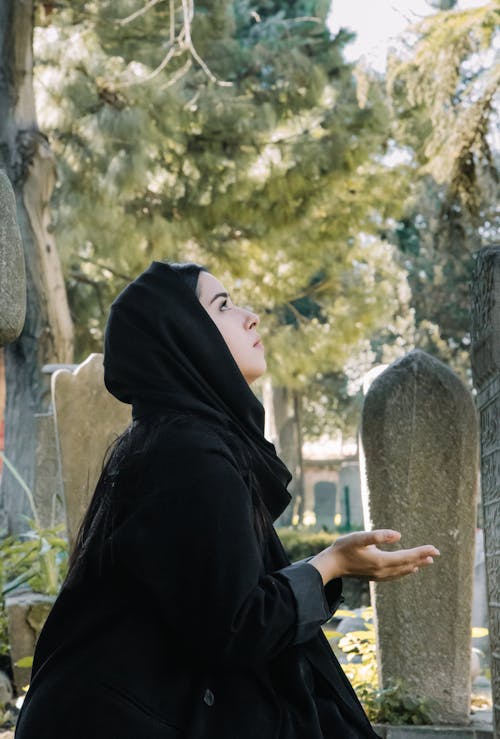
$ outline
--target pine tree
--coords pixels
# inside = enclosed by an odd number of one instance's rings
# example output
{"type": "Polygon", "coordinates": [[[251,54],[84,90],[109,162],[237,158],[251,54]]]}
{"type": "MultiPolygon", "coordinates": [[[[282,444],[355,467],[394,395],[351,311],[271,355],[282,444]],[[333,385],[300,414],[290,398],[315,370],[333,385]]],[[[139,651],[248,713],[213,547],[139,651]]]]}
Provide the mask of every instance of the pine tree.
{"type": "Polygon", "coordinates": [[[500,80],[500,64],[493,53],[500,14],[497,3],[487,3],[471,10],[441,12],[427,18],[407,35],[407,44],[390,59],[387,82],[393,108],[395,138],[413,157],[414,185],[405,212],[394,234],[409,274],[416,325],[415,341],[454,366],[466,379],[469,375],[469,282],[471,278],[474,252],[498,239],[499,215],[498,208],[499,154],[492,147],[492,133],[498,126],[498,110],[494,103],[500,80]]]}
{"type": "MultiPolygon", "coordinates": [[[[299,421],[303,393],[320,398],[325,378],[340,374],[351,353],[363,350],[370,333],[391,321],[404,302],[404,270],[394,262],[395,247],[379,235],[399,211],[399,198],[405,187],[405,171],[386,168],[380,162],[389,134],[389,119],[380,84],[358,85],[352,67],[343,60],[343,47],[349,37],[345,31],[331,39],[324,21],[329,6],[320,0],[304,0],[289,3],[199,2],[187,26],[181,8],[164,3],[143,5],[135,0],[94,3],[79,1],[57,11],[37,34],[38,100],[59,161],[60,182],[55,203],[58,238],[62,248],[69,295],[76,322],[77,358],[101,347],[103,327],[109,304],[118,291],[153,259],[194,260],[204,264],[231,288],[235,301],[251,305],[263,318],[261,326],[274,385],[286,388],[299,421]]],[[[300,469],[300,458],[285,454],[293,469],[300,469]]]]}
{"type": "Polygon", "coordinates": [[[237,296],[264,314],[276,380],[302,389],[320,369],[341,369],[352,348],[400,305],[396,286],[403,272],[392,264],[392,246],[379,238],[383,225],[399,209],[389,200],[401,191],[404,179],[398,170],[384,170],[378,160],[388,137],[387,109],[375,84],[360,105],[352,68],[343,61],[344,32],[332,40],[324,24],[326,4],[305,0],[287,5],[214,2],[197,5],[191,28],[194,47],[217,80],[232,84],[221,87],[193,64],[176,80],[176,73],[186,65],[183,55],[149,82],[139,82],[159,66],[168,46],[169,17],[164,2],[122,27],[117,20],[142,7],[134,2],[97,3],[79,3],[58,14],[58,26],[40,30],[37,41],[39,103],[59,157],[61,181],[54,206],[74,315],[78,315],[78,357],[101,344],[103,322],[111,297],[153,258],[197,259],[207,264],[221,279],[234,282],[237,296]]]}

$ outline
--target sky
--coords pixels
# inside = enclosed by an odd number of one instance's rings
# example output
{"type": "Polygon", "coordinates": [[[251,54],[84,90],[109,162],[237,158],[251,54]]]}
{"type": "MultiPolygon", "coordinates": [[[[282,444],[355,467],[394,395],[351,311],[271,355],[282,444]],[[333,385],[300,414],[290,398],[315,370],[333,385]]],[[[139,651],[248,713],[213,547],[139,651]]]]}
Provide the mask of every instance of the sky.
{"type": "MultiPolygon", "coordinates": [[[[357,39],[345,48],[345,57],[350,61],[357,61],[362,55],[370,66],[380,72],[384,72],[387,51],[396,36],[402,33],[409,24],[417,22],[422,18],[436,11],[424,0],[332,0],[328,24],[333,33],[337,32],[341,26],[357,32],[357,39]]],[[[455,8],[461,10],[484,5],[485,0],[459,0],[455,8]]]]}

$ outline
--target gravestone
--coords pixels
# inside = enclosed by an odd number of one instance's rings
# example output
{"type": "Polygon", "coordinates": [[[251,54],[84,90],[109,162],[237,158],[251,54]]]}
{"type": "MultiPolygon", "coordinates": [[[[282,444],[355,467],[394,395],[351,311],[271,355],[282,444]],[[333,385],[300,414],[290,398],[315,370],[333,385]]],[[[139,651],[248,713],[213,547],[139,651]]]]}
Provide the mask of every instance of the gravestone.
{"type": "Polygon", "coordinates": [[[42,528],[52,528],[56,525],[65,521],[64,503],[54,417],[53,412],[35,414],[37,444],[35,454],[35,475],[33,497],[38,516],[39,522],[42,528]]]}
{"type": "Polygon", "coordinates": [[[364,401],[361,432],[369,497],[369,515],[372,528],[390,528],[402,532],[401,542],[387,549],[409,548],[425,544],[434,544],[442,552],[433,565],[399,580],[371,584],[376,626],[379,668],[382,687],[392,680],[402,680],[413,693],[432,702],[432,717],[435,724],[465,724],[469,722],[471,645],[471,613],[478,465],[478,436],[476,411],[472,395],[459,378],[440,361],[417,349],[392,364],[373,381],[364,401]]]}
{"type": "Polygon", "coordinates": [[[106,450],[131,421],[131,406],[120,402],[109,393],[104,384],[103,354],[92,354],[73,371],[61,369],[52,374],[52,393],[66,514],[69,543],[73,547],[80,524],[92,496],[103,465],[106,450]]]}
{"type": "Polygon", "coordinates": [[[0,169],[0,347],[15,340],[21,332],[24,324],[26,307],[26,290],[24,256],[20,232],[17,222],[15,196],[9,180],[5,172],[0,169]]]}
{"type": "Polygon", "coordinates": [[[500,519],[500,247],[489,247],[479,251],[476,256],[475,268],[471,286],[471,360],[474,384],[477,391],[477,403],[480,417],[482,510],[484,522],[484,544],[489,622],[489,631],[493,716],[495,737],[500,737],[500,519]]]}
{"type": "Polygon", "coordinates": [[[19,694],[22,692],[22,688],[29,683],[31,675],[31,667],[18,666],[14,663],[25,658],[33,657],[35,645],[43,625],[54,602],[55,597],[27,591],[15,593],[6,596],[5,600],[11,660],[13,668],[14,684],[19,694]]]}
{"type": "Polygon", "coordinates": [[[333,531],[334,527],[334,517],[336,509],[336,493],[337,491],[335,483],[327,481],[319,481],[314,486],[314,511],[316,518],[316,525],[319,529],[324,527],[329,531],[333,531]]]}

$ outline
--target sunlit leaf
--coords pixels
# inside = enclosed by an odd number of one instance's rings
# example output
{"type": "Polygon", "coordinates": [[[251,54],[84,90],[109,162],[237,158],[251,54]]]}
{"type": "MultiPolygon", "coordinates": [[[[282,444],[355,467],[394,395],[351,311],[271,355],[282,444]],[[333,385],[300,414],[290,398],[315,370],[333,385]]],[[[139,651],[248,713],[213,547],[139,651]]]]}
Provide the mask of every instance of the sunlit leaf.
{"type": "Polygon", "coordinates": [[[33,656],[26,656],[14,662],[14,665],[21,668],[31,668],[33,665],[33,656]]]}

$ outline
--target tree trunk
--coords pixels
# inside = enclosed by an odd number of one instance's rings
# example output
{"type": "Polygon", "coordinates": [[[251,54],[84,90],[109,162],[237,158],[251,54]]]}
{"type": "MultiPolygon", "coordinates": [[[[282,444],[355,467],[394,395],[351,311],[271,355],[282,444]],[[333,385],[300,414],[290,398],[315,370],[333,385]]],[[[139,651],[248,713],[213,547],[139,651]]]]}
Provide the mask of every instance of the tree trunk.
{"type": "MultiPolygon", "coordinates": [[[[45,363],[71,363],[73,350],[73,330],[60,262],[51,233],[49,203],[56,179],[55,162],[47,138],[38,130],[33,87],[33,52],[34,0],[0,0],[0,165],[8,174],[15,190],[19,225],[23,241],[26,269],[27,308],[24,328],[20,338],[5,348],[6,397],[5,420],[5,455],[15,466],[31,489],[33,490],[36,440],[34,413],[48,412],[50,406],[50,388],[48,378],[40,371],[45,363]]],[[[0,533],[18,531],[25,527],[20,517],[22,513],[31,514],[26,497],[17,481],[4,467],[0,488],[0,533]]]]}
{"type": "Polygon", "coordinates": [[[292,501],[286,510],[276,521],[275,526],[288,526],[295,522],[301,522],[304,508],[304,495],[302,445],[302,433],[300,423],[301,396],[297,392],[293,392],[282,386],[272,386],[271,381],[267,380],[264,387],[264,402],[266,413],[266,434],[275,445],[278,454],[293,475],[292,480],[288,488],[292,496],[292,501]]]}

